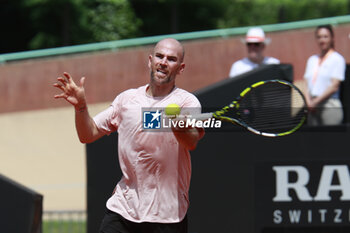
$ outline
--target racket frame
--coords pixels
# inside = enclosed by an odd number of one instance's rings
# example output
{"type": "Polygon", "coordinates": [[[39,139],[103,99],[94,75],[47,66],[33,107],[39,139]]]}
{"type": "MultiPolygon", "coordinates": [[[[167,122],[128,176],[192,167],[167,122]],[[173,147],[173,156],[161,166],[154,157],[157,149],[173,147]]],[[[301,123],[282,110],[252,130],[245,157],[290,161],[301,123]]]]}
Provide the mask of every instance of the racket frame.
{"type": "Polygon", "coordinates": [[[299,93],[305,103],[306,103],[305,98],[300,89],[293,84],[287,81],[283,80],[274,79],[272,80],[260,81],[251,85],[243,90],[240,94],[237,99],[233,101],[228,105],[219,110],[209,113],[205,113],[195,116],[190,117],[199,120],[206,120],[211,118],[236,124],[245,128],[251,132],[255,134],[268,137],[272,137],[285,136],[293,133],[299,129],[303,125],[306,120],[307,114],[307,108],[304,109],[305,113],[299,123],[292,129],[285,132],[277,133],[272,133],[262,132],[251,127],[244,122],[234,118],[223,116],[223,114],[232,109],[238,109],[240,100],[248,93],[253,89],[262,85],[269,83],[277,82],[291,87],[299,93]]]}

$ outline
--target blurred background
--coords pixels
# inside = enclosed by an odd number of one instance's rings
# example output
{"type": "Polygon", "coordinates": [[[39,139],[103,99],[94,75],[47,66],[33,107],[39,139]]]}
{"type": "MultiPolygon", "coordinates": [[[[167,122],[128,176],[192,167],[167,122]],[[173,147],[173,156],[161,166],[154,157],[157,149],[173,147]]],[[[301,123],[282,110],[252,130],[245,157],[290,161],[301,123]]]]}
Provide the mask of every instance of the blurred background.
{"type": "Polygon", "coordinates": [[[290,0],[165,0],[1,0],[0,15],[2,32],[0,48],[0,53],[23,51],[89,43],[158,35],[227,28],[280,23],[344,15],[349,14],[350,10],[349,0],[300,0],[296,1],[290,0]]]}
{"type": "Polygon", "coordinates": [[[1,27],[0,52],[0,173],[43,195],[43,207],[44,219],[43,232],[59,232],[58,228],[66,228],[60,232],[86,232],[86,176],[85,145],[81,144],[76,135],[74,123],[74,110],[62,100],[54,100],[52,96],[59,92],[51,86],[64,71],[71,73],[76,81],[83,76],[87,76],[86,87],[90,114],[94,115],[106,108],[116,95],[125,89],[145,84],[148,80],[147,58],[152,44],[164,36],[171,36],[184,40],[188,73],[181,77],[178,85],[190,91],[194,91],[227,78],[230,66],[236,60],[245,56],[245,49],[240,40],[250,26],[263,26],[267,36],[272,38],[272,43],[267,47],[266,54],[280,58],[282,63],[290,63],[294,65],[295,81],[300,80],[308,56],[318,51],[314,39],[314,29],[316,24],[326,22],[334,25],[336,33],[336,47],[349,63],[349,28],[350,0],[156,0],[0,0],[0,23],[1,27]],[[50,223],[62,222],[62,218],[67,224],[54,226],[50,223]],[[290,28],[288,23],[294,23],[290,28]],[[118,42],[128,44],[123,46],[118,42]]]}

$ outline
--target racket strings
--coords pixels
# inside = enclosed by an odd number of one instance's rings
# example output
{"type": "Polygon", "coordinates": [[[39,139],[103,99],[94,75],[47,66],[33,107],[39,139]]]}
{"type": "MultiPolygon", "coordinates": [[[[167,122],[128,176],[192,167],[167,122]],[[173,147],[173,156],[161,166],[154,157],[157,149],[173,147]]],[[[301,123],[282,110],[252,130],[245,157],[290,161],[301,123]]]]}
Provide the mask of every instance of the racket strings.
{"type": "Polygon", "coordinates": [[[301,93],[294,91],[291,86],[278,83],[268,83],[253,89],[244,96],[242,98],[239,104],[239,108],[237,113],[239,116],[241,121],[253,128],[261,132],[278,133],[289,131],[298,126],[305,116],[305,111],[306,107],[304,99],[301,93]]]}

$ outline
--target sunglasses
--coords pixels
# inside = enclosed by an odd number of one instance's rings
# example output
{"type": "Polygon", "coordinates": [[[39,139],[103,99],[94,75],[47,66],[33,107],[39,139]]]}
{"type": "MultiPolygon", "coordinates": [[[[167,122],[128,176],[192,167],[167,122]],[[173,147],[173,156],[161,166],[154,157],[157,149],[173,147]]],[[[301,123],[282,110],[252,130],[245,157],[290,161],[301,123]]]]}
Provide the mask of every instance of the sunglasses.
{"type": "Polygon", "coordinates": [[[258,47],[262,45],[262,43],[247,43],[248,48],[249,47],[254,46],[254,47],[258,47]]]}

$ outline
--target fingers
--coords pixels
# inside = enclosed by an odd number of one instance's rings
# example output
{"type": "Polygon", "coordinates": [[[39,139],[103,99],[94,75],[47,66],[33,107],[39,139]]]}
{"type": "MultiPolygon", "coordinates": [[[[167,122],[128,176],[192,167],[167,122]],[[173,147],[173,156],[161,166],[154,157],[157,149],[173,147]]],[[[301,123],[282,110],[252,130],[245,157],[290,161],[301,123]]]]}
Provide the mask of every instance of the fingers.
{"type": "Polygon", "coordinates": [[[72,78],[70,74],[66,72],[64,72],[63,75],[67,78],[68,82],[74,81],[72,79],[72,78]]]}
{"type": "Polygon", "coordinates": [[[83,87],[85,82],[85,77],[82,77],[80,80],[80,86],[83,87]]]}
{"type": "Polygon", "coordinates": [[[62,78],[63,81],[67,84],[71,84],[75,85],[75,83],[72,77],[69,73],[65,72],[63,72],[64,78],[60,77],[58,78],[62,78]]]}
{"type": "Polygon", "coordinates": [[[55,95],[54,98],[57,99],[62,98],[67,99],[67,95],[64,93],[60,93],[62,94],[55,95]]]}
{"type": "Polygon", "coordinates": [[[58,83],[54,83],[53,86],[58,88],[62,90],[64,93],[65,91],[65,89],[63,85],[58,83]]]}
{"type": "Polygon", "coordinates": [[[69,89],[69,86],[75,86],[75,84],[71,76],[71,75],[66,72],[63,73],[64,76],[62,78],[61,76],[57,78],[57,81],[60,82],[55,84],[57,85],[54,85],[54,86],[59,88],[64,91],[67,89],[69,89]]]}
{"type": "Polygon", "coordinates": [[[70,75],[66,72],[64,72],[64,76],[62,78],[61,76],[57,78],[57,81],[59,82],[54,83],[53,86],[58,88],[64,92],[60,94],[54,96],[55,99],[62,98],[66,99],[68,98],[68,94],[70,87],[69,82],[72,82],[72,79],[70,75]]]}
{"type": "Polygon", "coordinates": [[[68,85],[67,81],[63,78],[62,77],[58,77],[57,80],[58,81],[60,82],[56,84],[58,84],[64,87],[66,87],[68,85]]]}
{"type": "Polygon", "coordinates": [[[64,98],[66,99],[71,97],[74,98],[81,98],[81,95],[84,94],[84,89],[85,77],[82,77],[80,80],[80,86],[77,86],[74,81],[70,74],[66,72],[64,72],[62,77],[58,77],[57,80],[57,82],[53,84],[53,86],[58,88],[63,91],[63,93],[59,95],[53,96],[56,98],[64,98]]]}
{"type": "Polygon", "coordinates": [[[63,92],[63,93],[55,95],[54,96],[55,99],[62,98],[67,99],[68,96],[67,96],[65,87],[61,84],[57,83],[54,83],[53,86],[58,88],[62,90],[63,92]]]}

